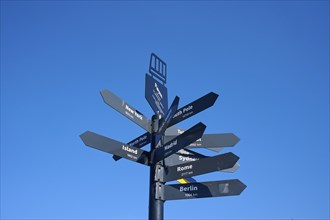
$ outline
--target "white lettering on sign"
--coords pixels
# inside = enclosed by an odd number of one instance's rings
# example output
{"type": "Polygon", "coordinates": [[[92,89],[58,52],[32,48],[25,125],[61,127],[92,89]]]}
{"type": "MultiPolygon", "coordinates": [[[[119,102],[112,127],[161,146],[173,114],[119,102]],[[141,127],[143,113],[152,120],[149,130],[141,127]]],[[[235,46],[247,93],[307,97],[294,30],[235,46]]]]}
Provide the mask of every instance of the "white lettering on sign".
{"type": "Polygon", "coordinates": [[[147,139],[147,135],[141,137],[140,136],[139,141],[143,141],[147,139]]]}
{"type": "Polygon", "coordinates": [[[178,134],[180,134],[184,133],[184,130],[177,129],[178,134]]]}
{"type": "Polygon", "coordinates": [[[184,162],[189,161],[194,161],[199,160],[197,158],[193,158],[188,156],[183,156],[179,155],[179,160],[180,160],[184,162]]]}
{"type": "Polygon", "coordinates": [[[185,171],[193,168],[193,165],[185,165],[187,166],[177,167],[177,172],[185,171]]]}
{"type": "Polygon", "coordinates": [[[134,114],[135,116],[141,120],[142,120],[142,115],[137,113],[135,110],[134,114]]]}
{"type": "Polygon", "coordinates": [[[163,98],[163,96],[158,87],[157,83],[155,83],[155,87],[157,92],[161,99],[163,98]]]}
{"type": "Polygon", "coordinates": [[[175,118],[181,115],[182,114],[182,110],[180,110],[172,117],[175,118]]]}
{"type": "Polygon", "coordinates": [[[131,113],[132,115],[134,112],[133,108],[132,110],[128,105],[125,105],[125,109],[131,113]]]}
{"type": "Polygon", "coordinates": [[[183,108],[183,113],[185,113],[191,111],[193,108],[193,106],[191,105],[185,108],[183,108]]]}
{"type": "Polygon", "coordinates": [[[147,137],[147,135],[141,137],[140,138],[135,140],[132,142],[128,143],[128,145],[134,146],[138,144],[139,143],[143,143],[141,142],[146,141],[147,137]]]}
{"type": "Polygon", "coordinates": [[[136,148],[135,150],[127,146],[123,145],[122,146],[122,150],[132,153],[137,155],[138,153],[136,148]]]}
{"type": "Polygon", "coordinates": [[[172,142],[167,145],[164,146],[164,149],[167,150],[171,148],[176,145],[177,145],[177,140],[176,140],[172,142]]]}
{"type": "MultiPolygon", "coordinates": [[[[125,109],[128,111],[125,113],[132,114],[136,117],[141,120],[143,120],[142,115],[143,114],[140,114],[136,111],[131,108],[126,104],[125,105],[125,109]]],[[[132,117],[134,116],[129,115],[132,117]]]]}
{"type": "Polygon", "coordinates": [[[184,186],[180,186],[180,192],[184,192],[197,191],[198,189],[198,187],[193,185],[191,185],[186,187],[184,186]]]}

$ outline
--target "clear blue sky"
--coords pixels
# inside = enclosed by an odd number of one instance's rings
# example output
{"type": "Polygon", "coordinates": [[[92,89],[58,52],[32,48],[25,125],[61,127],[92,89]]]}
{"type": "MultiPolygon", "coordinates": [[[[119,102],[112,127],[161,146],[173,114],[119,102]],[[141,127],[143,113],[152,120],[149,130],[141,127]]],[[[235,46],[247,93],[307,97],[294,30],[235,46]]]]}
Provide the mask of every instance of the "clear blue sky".
{"type": "MultiPolygon", "coordinates": [[[[162,1],[158,2],[142,1],[1,1],[1,210],[0,219],[145,219],[148,215],[148,183],[149,169],[141,164],[122,160],[116,163],[110,155],[85,146],[78,135],[88,130],[125,142],[129,141],[143,133],[142,129],[103,103],[99,90],[109,89],[150,118],[153,113],[144,97],[144,78],[147,71],[150,53],[154,52],[167,62],[169,103],[177,94],[180,98],[180,107],[212,91],[220,95],[213,107],[179,124],[186,129],[201,121],[207,125],[206,133],[235,133],[242,140],[234,147],[223,150],[240,156],[240,169],[233,174],[213,173],[196,177],[198,181],[224,180],[238,178],[249,187],[238,197],[169,201],[165,202],[165,219],[329,219],[329,1],[162,1]]],[[[211,151],[199,150],[206,155],[217,155],[211,151]]]]}

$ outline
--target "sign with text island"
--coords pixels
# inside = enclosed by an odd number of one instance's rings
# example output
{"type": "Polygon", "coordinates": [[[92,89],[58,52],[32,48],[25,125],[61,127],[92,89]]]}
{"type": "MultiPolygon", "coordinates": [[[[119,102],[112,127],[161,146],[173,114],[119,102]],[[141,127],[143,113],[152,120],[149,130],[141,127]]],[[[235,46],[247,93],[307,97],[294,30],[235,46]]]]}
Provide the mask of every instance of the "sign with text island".
{"type": "Polygon", "coordinates": [[[188,199],[201,198],[216,197],[231,196],[240,195],[242,191],[246,188],[246,185],[237,179],[233,179],[235,180],[214,181],[197,183],[179,184],[165,185],[157,195],[163,200],[171,200],[188,199]]]}
{"type": "Polygon", "coordinates": [[[154,158],[153,162],[156,163],[162,160],[178,151],[196,140],[200,138],[203,134],[206,128],[204,124],[200,122],[182,134],[176,137],[155,150],[154,158]]]}
{"type": "Polygon", "coordinates": [[[132,146],[130,146],[121,142],[103,136],[90,131],[87,131],[80,135],[80,136],[85,145],[105,152],[130,160],[146,165],[149,165],[149,154],[148,152],[132,146]]]}
{"type": "Polygon", "coordinates": [[[240,158],[234,154],[230,152],[231,153],[227,153],[219,155],[198,160],[178,165],[174,166],[166,167],[164,169],[163,176],[159,178],[161,181],[166,182],[182,178],[191,177],[212,172],[232,168],[240,158]]]}
{"type": "MultiPolygon", "coordinates": [[[[146,132],[146,133],[138,137],[127,143],[127,145],[129,145],[137,148],[141,148],[146,145],[150,143],[151,141],[151,134],[148,132],[146,132]]],[[[114,154],[113,159],[116,161],[122,158],[120,157],[115,155],[114,154]]]]}
{"type": "Polygon", "coordinates": [[[121,99],[113,93],[108,90],[102,90],[101,93],[102,99],[103,97],[104,102],[135,123],[150,133],[151,133],[151,121],[145,116],[130,105],[123,100],[121,99]]]}

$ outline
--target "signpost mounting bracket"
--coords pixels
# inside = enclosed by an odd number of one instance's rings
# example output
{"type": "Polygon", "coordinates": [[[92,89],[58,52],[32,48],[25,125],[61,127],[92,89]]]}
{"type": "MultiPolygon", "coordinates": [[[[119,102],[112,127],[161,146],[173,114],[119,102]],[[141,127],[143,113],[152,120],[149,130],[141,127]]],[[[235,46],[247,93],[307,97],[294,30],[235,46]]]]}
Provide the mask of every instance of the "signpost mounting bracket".
{"type": "Polygon", "coordinates": [[[160,182],[156,182],[155,188],[156,186],[155,193],[155,199],[165,201],[164,196],[164,184],[160,182]]]}
{"type": "Polygon", "coordinates": [[[157,164],[156,166],[155,177],[155,181],[160,182],[165,182],[163,181],[164,177],[164,166],[160,164],[157,164]]]}

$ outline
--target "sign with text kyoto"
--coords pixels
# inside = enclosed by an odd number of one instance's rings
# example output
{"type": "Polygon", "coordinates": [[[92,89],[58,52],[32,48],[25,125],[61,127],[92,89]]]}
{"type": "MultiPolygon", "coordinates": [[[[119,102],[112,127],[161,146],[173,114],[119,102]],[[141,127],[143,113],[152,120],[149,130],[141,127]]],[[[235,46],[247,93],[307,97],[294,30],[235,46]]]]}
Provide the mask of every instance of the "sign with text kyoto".
{"type": "Polygon", "coordinates": [[[233,147],[240,139],[232,133],[216,134],[204,134],[206,127],[201,121],[187,130],[177,127],[178,123],[183,121],[214,105],[219,95],[211,92],[179,108],[179,96],[175,97],[169,107],[166,84],[167,74],[167,64],[152,52],[150,59],[149,74],[145,74],[145,97],[150,106],[155,113],[150,119],[110,91],[105,89],[100,92],[105,103],[126,117],[145,130],[145,133],[126,143],[115,140],[87,130],[80,136],[85,145],[112,154],[114,160],[118,161],[122,158],[145,165],[150,168],[149,189],[149,219],[163,219],[164,213],[164,201],[171,200],[188,199],[239,195],[247,186],[238,179],[203,182],[198,182],[192,177],[216,171],[225,172],[235,172],[239,167],[238,161],[239,157],[231,152],[213,156],[206,156],[193,150],[197,148],[205,148],[218,153],[223,147],[233,147]],[[166,184],[167,182],[177,180],[180,184],[166,184]],[[141,149],[150,143],[150,151],[141,149]]]}

